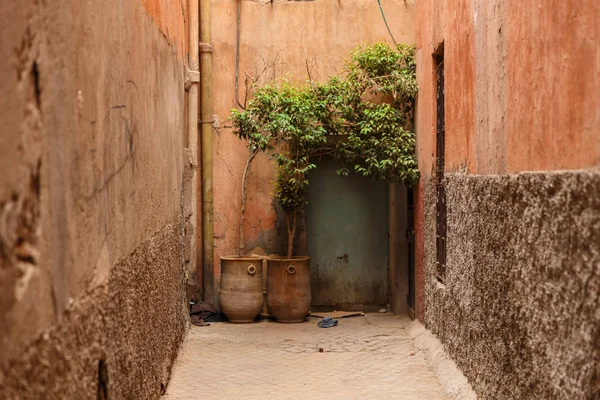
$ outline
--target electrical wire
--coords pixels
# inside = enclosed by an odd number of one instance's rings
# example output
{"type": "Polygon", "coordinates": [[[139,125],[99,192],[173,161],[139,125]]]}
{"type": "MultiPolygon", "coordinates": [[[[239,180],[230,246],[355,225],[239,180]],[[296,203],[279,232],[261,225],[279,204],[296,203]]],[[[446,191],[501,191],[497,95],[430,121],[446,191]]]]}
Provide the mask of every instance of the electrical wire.
{"type": "Polygon", "coordinates": [[[390,35],[393,41],[397,48],[398,45],[391,31],[386,19],[383,8],[382,9],[381,1],[379,0],[377,0],[381,13],[383,20],[390,35]]]}
{"type": "MultiPolygon", "coordinates": [[[[239,100],[239,53],[241,29],[240,27],[241,23],[241,0],[238,0],[237,17],[237,29],[236,52],[235,77],[235,99],[239,107],[243,109],[245,108],[239,100]]],[[[377,0],[381,13],[384,22],[392,40],[397,47],[398,45],[395,39],[387,22],[380,0],[377,0]]]]}
{"type": "Polygon", "coordinates": [[[240,41],[241,27],[240,29],[241,21],[241,0],[238,0],[237,17],[237,33],[236,48],[235,81],[235,99],[238,105],[242,109],[246,109],[239,100],[239,63],[240,45],[240,41]]]}

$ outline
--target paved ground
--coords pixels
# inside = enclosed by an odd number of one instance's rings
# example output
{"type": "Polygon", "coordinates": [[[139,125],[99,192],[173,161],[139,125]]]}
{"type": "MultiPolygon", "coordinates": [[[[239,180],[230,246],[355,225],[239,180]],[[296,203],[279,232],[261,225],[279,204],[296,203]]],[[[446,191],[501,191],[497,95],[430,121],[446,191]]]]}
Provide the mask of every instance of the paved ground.
{"type": "Polygon", "coordinates": [[[342,319],[337,327],[326,329],[317,328],[318,319],[313,318],[302,324],[280,324],[273,321],[242,325],[226,323],[213,323],[208,327],[192,327],[173,369],[170,383],[164,396],[164,400],[195,399],[423,399],[429,400],[446,399],[438,380],[428,365],[424,354],[417,349],[408,334],[409,318],[388,314],[368,314],[367,316],[342,319]]]}

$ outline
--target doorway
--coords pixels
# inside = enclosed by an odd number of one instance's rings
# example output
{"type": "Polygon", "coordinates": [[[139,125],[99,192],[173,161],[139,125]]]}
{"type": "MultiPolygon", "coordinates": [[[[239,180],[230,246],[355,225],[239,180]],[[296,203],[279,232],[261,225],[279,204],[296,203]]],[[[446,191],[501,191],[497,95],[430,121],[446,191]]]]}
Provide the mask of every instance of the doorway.
{"type": "Polygon", "coordinates": [[[370,312],[386,307],[389,301],[390,290],[389,279],[389,229],[390,223],[388,183],[362,177],[352,173],[347,177],[339,177],[335,171],[341,167],[332,158],[324,157],[316,162],[317,168],[311,172],[309,177],[310,183],[307,195],[308,203],[306,207],[307,237],[308,251],[311,258],[311,285],[313,310],[360,310],[370,312]]]}

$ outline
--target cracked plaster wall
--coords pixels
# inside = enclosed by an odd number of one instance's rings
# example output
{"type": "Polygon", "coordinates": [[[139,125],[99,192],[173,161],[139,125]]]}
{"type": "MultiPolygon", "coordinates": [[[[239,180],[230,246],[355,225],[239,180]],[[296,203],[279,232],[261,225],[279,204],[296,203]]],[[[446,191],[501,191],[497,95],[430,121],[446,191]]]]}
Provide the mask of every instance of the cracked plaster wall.
{"type": "Polygon", "coordinates": [[[112,398],[158,398],[186,327],[182,209],[184,109],[183,70],[185,46],[185,9],[183,1],[53,1],[38,0],[29,2],[5,1],[0,4],[0,69],[2,73],[0,107],[0,170],[4,171],[0,185],[0,398],[97,398],[101,385],[112,398]]]}
{"type": "MultiPolygon", "coordinates": [[[[355,0],[333,1],[326,0],[304,1],[242,1],[239,83],[241,103],[245,97],[245,76],[260,77],[259,84],[275,77],[286,77],[302,83],[307,79],[307,63],[314,79],[321,80],[340,71],[351,50],[362,44],[380,41],[391,42],[377,3],[369,0],[355,0]]],[[[214,163],[215,255],[215,287],[219,286],[220,270],[219,256],[237,254],[241,197],[241,181],[248,154],[244,144],[231,134],[228,119],[232,108],[238,107],[235,98],[235,60],[237,5],[236,0],[218,0],[212,2],[212,35],[214,48],[213,59],[214,108],[218,123],[214,132],[215,150],[214,163]]],[[[286,254],[287,236],[284,217],[273,200],[273,181],[275,177],[275,168],[267,155],[261,154],[254,160],[248,181],[244,231],[244,252],[260,246],[270,253],[286,254]]],[[[384,1],[382,3],[392,32],[399,43],[414,43],[414,0],[400,1],[384,1]]],[[[299,225],[297,254],[307,254],[304,227],[299,225]]]]}

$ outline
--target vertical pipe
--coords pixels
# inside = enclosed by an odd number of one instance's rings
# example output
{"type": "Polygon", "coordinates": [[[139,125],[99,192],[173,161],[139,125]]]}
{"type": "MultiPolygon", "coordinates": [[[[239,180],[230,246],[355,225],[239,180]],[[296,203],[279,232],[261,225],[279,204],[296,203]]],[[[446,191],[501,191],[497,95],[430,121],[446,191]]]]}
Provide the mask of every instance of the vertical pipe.
{"type": "Polygon", "coordinates": [[[188,31],[188,62],[186,74],[187,103],[187,113],[186,162],[189,169],[186,173],[185,191],[189,191],[189,196],[185,203],[184,211],[186,215],[186,240],[189,240],[188,284],[193,285],[195,292],[202,286],[202,275],[198,276],[198,253],[202,251],[198,247],[201,243],[197,237],[199,223],[197,203],[198,185],[198,133],[199,67],[198,44],[199,37],[198,30],[198,0],[189,0],[188,7],[189,18],[188,31]]]}
{"type": "Polygon", "coordinates": [[[216,295],[214,281],[214,240],[213,217],[213,111],[212,82],[212,58],[211,31],[211,5],[210,0],[200,0],[200,36],[201,100],[201,160],[202,188],[202,213],[203,259],[204,297],[205,302],[216,304],[216,295]]]}

